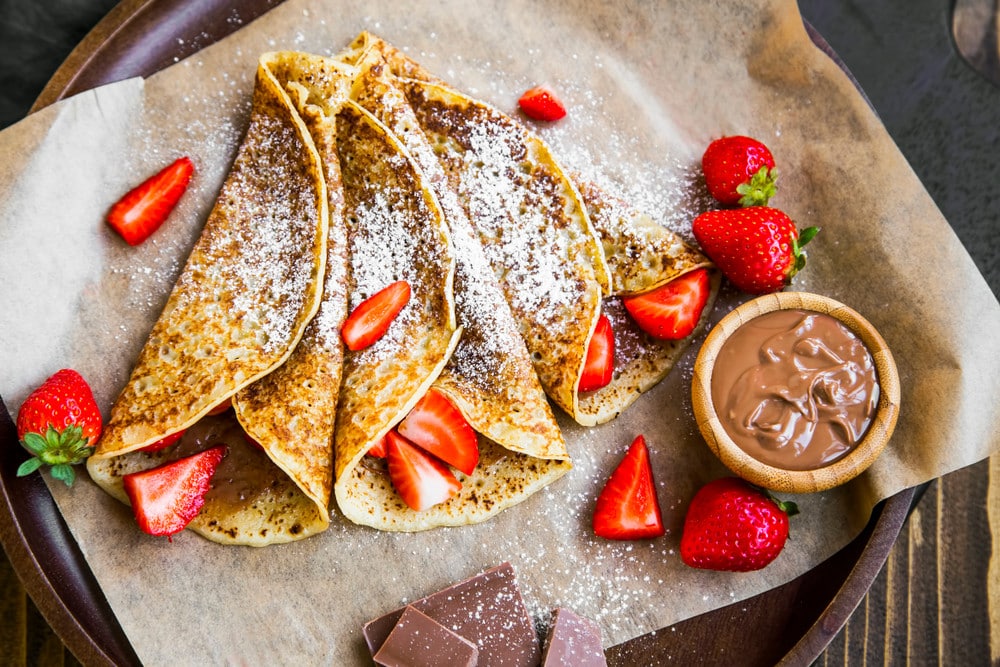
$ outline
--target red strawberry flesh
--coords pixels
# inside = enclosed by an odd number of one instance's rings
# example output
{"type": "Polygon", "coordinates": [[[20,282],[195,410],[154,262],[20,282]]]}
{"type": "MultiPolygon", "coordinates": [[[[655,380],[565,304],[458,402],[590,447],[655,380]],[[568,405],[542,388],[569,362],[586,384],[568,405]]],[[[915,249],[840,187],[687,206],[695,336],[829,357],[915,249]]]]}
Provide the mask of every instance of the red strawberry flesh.
{"type": "Polygon", "coordinates": [[[461,484],[441,461],[411,443],[394,431],[390,431],[386,437],[386,452],[389,475],[394,488],[407,505],[415,511],[423,511],[448,500],[460,491],[461,484]]]}
{"type": "Polygon", "coordinates": [[[398,281],[389,285],[362,302],[351,312],[343,324],[341,332],[345,345],[353,352],[369,347],[385,334],[392,322],[409,301],[412,289],[407,281],[398,281]]]}
{"type": "Polygon", "coordinates": [[[479,456],[477,435],[462,414],[446,396],[438,390],[431,388],[397,426],[398,433],[414,444],[466,474],[471,476],[477,464],[479,456]]]}
{"type": "Polygon", "coordinates": [[[185,431],[182,430],[165,437],[151,444],[141,448],[140,451],[150,453],[162,450],[173,445],[184,435],[185,431]]]}
{"type": "Polygon", "coordinates": [[[640,435],[635,438],[625,456],[616,468],[598,497],[593,518],[593,529],[596,535],[607,539],[628,540],[659,537],[665,533],[656,492],[648,450],[644,437],[640,435]]]}
{"type": "Polygon", "coordinates": [[[600,316],[593,335],[589,343],[583,371],[578,386],[580,392],[594,391],[608,385],[612,379],[614,368],[614,334],[609,318],[604,314],[600,316]]]}
{"type": "Polygon", "coordinates": [[[219,445],[190,456],[170,462],[152,469],[123,476],[124,489],[129,498],[138,526],[149,535],[170,536],[183,530],[200,511],[205,501],[205,495],[209,489],[212,477],[226,452],[225,445],[219,445]]]}
{"type": "Polygon", "coordinates": [[[678,340],[689,336],[694,330],[698,323],[710,293],[710,283],[708,271],[704,269],[695,269],[647,293],[623,297],[623,305],[641,329],[654,338],[664,340],[678,340]]]}
{"type": "Polygon", "coordinates": [[[386,438],[384,437],[370,447],[366,454],[376,458],[385,458],[387,454],[386,449],[386,438]]]}
{"type": "Polygon", "coordinates": [[[140,244],[162,225],[187,188],[194,170],[192,161],[187,157],[181,157],[124,195],[109,211],[107,221],[122,237],[127,243],[134,246],[140,244]]]}

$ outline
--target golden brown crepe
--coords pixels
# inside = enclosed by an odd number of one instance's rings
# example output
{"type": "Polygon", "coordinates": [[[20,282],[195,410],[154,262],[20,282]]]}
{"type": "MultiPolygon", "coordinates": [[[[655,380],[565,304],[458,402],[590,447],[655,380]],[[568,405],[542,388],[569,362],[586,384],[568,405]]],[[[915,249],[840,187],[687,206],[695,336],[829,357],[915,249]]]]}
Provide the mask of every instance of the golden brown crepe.
{"type": "MultiPolygon", "coordinates": [[[[307,445],[272,438],[266,430],[281,431],[278,419],[253,429],[267,455],[245,442],[233,416],[206,417],[210,410],[244,390],[236,400],[247,416],[263,414],[251,405],[274,390],[247,388],[286,363],[321,304],[328,252],[329,198],[319,154],[305,125],[272,73],[265,58],[258,67],[249,127],[215,205],[162,312],[111,411],[111,417],[87,467],[95,481],[114,496],[127,503],[120,477],[224,441],[230,450],[217,471],[205,505],[190,527],[209,538],[224,543],[263,544],[300,538],[327,528],[326,503],[322,503],[324,471],[312,461],[296,461],[295,447],[307,445]],[[183,429],[187,432],[177,446],[154,453],[137,451],[183,429]]],[[[312,379],[319,394],[337,382],[319,375],[312,379]]],[[[336,360],[314,364],[333,374],[336,360]]],[[[329,453],[329,433],[315,448],[329,453]]],[[[334,293],[328,316],[339,317],[334,293]]],[[[304,354],[307,367],[317,360],[304,354]]],[[[311,392],[297,392],[296,401],[311,392]]],[[[343,268],[331,267],[335,277],[343,268]]]]}
{"type": "Polygon", "coordinates": [[[612,277],[611,295],[603,300],[602,311],[611,321],[615,344],[615,369],[610,384],[598,390],[580,394],[579,409],[586,421],[599,424],[613,419],[645,392],[654,386],[668,374],[695,336],[699,335],[705,326],[721,281],[720,276],[708,258],[684,242],[681,237],[621,200],[605,193],[597,184],[576,180],[592,222],[601,240],[612,277]],[[699,268],[705,268],[711,271],[711,291],[699,322],[692,334],[681,340],[657,340],[644,333],[627,312],[620,297],[648,292],[699,268]]]}
{"type": "MultiPolygon", "coordinates": [[[[589,183],[580,188],[568,177],[542,141],[514,119],[480,101],[457,92],[394,47],[365,32],[352,43],[354,58],[366,49],[377,49],[396,75],[425,132],[478,233],[522,330],[545,390],[554,401],[582,425],[595,425],[612,419],[667,374],[692,338],[677,342],[654,341],[641,332],[622,307],[617,296],[645,292],[708,263],[707,259],[663,226],[603,194],[598,186],[589,183]],[[582,365],[597,319],[603,309],[614,325],[617,355],[613,380],[606,388],[581,394],[578,389],[582,365]]],[[[719,281],[713,278],[713,298],[719,281]]]]}
{"type": "Polygon", "coordinates": [[[562,476],[571,468],[566,445],[539,382],[526,347],[476,235],[416,119],[377,50],[352,54],[351,62],[359,66],[352,98],[375,115],[407,148],[441,206],[449,229],[456,260],[455,286],[456,314],[464,332],[454,352],[433,386],[449,398],[480,436],[481,463],[471,475],[462,476],[463,492],[449,502],[419,513],[399,508],[383,519],[382,526],[408,530],[439,525],[452,525],[482,521],[515,504],[562,476]]]}
{"type": "Polygon", "coordinates": [[[233,405],[239,421],[248,435],[261,445],[275,463],[289,474],[315,503],[326,521],[332,492],[334,422],[343,367],[343,343],[339,333],[347,314],[347,248],[343,193],[333,125],[326,114],[344,104],[349,94],[353,72],[334,63],[319,69],[313,60],[293,52],[264,54],[260,61],[278,84],[285,88],[309,131],[319,154],[328,196],[329,220],[326,269],[320,306],[287,361],[267,376],[243,389],[234,396],[233,405]],[[288,84],[307,70],[317,86],[322,84],[326,91],[324,108],[310,105],[304,92],[288,84]]]}
{"type": "Polygon", "coordinates": [[[343,176],[350,261],[349,294],[351,309],[395,281],[406,280],[411,287],[411,298],[382,337],[363,350],[347,352],[335,434],[335,494],[340,511],[352,521],[385,529],[416,529],[423,526],[399,523],[411,517],[418,524],[422,517],[407,507],[392,488],[388,475],[363,461],[368,450],[407,414],[441,373],[461,335],[455,317],[453,288],[455,260],[440,205],[402,144],[373,115],[349,101],[337,117],[337,145],[343,176]]]}
{"type": "Polygon", "coordinates": [[[471,221],[513,313],[546,393],[571,416],[579,418],[577,386],[585,361],[587,347],[600,314],[600,301],[610,282],[602,251],[576,188],[544,143],[519,123],[495,109],[440,84],[414,79],[399,79],[406,97],[471,221]]]}

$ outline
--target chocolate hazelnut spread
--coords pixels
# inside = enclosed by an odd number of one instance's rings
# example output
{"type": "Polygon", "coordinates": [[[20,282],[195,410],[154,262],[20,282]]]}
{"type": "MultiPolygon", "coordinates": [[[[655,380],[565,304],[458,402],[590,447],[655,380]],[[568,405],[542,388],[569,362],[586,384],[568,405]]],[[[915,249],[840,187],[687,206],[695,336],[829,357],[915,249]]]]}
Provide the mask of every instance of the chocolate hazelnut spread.
{"type": "Polygon", "coordinates": [[[741,325],[723,345],[715,362],[711,381],[712,399],[725,430],[745,452],[764,463],[787,470],[811,470],[825,466],[844,456],[859,443],[873,418],[879,397],[878,379],[871,354],[859,338],[843,324],[831,316],[807,310],[780,310],[761,315],[741,325]]]}

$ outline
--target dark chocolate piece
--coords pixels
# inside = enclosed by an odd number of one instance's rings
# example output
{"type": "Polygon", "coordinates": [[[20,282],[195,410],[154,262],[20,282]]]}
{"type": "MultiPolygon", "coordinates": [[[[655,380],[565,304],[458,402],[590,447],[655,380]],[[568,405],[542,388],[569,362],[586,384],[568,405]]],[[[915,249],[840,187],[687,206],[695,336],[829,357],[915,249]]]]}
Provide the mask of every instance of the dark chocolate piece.
{"type": "MultiPolygon", "coordinates": [[[[415,602],[410,605],[478,647],[480,667],[537,667],[542,656],[535,628],[516,583],[514,571],[510,563],[505,563],[415,602]]],[[[400,608],[365,624],[363,633],[372,656],[378,652],[405,609],[400,608]]]]}
{"type": "Polygon", "coordinates": [[[479,652],[476,646],[411,606],[407,606],[385,641],[373,657],[376,664],[386,667],[439,667],[443,665],[458,667],[476,667],[479,652]]]}
{"type": "Polygon", "coordinates": [[[603,649],[600,628],[594,621],[579,616],[566,608],[560,608],[555,611],[549,631],[543,658],[543,667],[606,667],[607,663],[603,649]]]}

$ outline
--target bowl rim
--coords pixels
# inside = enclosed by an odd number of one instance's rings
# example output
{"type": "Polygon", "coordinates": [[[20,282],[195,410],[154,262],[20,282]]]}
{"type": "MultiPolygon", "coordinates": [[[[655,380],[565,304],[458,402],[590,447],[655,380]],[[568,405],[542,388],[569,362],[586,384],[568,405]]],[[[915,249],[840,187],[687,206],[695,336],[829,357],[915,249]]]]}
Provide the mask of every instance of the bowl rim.
{"type": "Polygon", "coordinates": [[[890,349],[875,327],[855,310],[833,298],[809,292],[788,291],[762,295],[745,302],[726,315],[711,329],[696,358],[692,382],[692,401],[697,425],[709,447],[730,470],[753,484],[775,491],[789,493],[808,493],[826,490],[847,482],[862,473],[876,460],[890,439],[899,413],[900,387],[898,372],[890,349]],[[801,309],[830,315],[844,324],[860,338],[872,356],[880,388],[880,394],[874,418],[857,446],[845,456],[826,466],[809,470],[788,470],[767,464],[753,457],[738,446],[726,432],[711,400],[711,376],[719,352],[732,333],[747,321],[771,312],[791,309],[801,309]]]}

